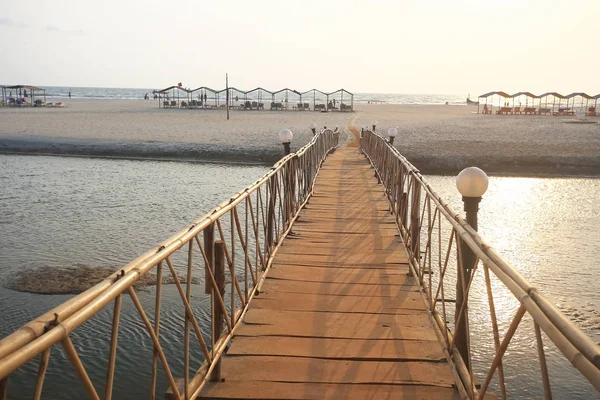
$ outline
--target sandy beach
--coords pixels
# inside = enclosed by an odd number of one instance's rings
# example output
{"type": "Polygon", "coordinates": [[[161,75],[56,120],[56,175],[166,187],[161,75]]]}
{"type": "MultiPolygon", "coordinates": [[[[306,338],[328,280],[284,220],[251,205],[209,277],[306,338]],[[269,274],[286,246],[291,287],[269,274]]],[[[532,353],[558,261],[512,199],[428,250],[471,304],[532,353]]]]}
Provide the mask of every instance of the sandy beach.
{"type": "MultiPolygon", "coordinates": [[[[0,154],[45,154],[229,162],[272,163],[281,156],[283,150],[276,134],[283,128],[289,128],[295,133],[292,149],[298,149],[313,137],[307,126],[312,120],[319,126],[340,127],[343,139],[355,140],[349,128],[370,125],[372,120],[378,120],[377,130],[383,132],[393,126],[398,127],[397,148],[424,173],[454,173],[467,165],[477,165],[491,173],[526,175],[600,175],[600,124],[567,124],[563,122],[573,117],[477,115],[475,107],[468,106],[365,104],[355,105],[355,113],[342,113],[254,111],[232,111],[229,122],[224,110],[159,109],[154,101],[130,100],[73,100],[66,101],[66,108],[0,108],[0,154]]],[[[600,118],[586,118],[597,123],[600,118]]]]}

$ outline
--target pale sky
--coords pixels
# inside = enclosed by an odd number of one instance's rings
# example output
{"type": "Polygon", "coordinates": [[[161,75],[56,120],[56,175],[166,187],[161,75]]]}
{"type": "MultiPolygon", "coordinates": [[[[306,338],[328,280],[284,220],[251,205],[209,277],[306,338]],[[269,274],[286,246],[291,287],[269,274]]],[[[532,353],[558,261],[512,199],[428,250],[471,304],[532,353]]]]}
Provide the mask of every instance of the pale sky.
{"type": "Polygon", "coordinates": [[[198,86],[224,87],[225,72],[229,73],[230,85],[246,90],[259,86],[274,90],[286,87],[301,90],[316,88],[327,91],[343,87],[354,92],[431,94],[479,94],[494,90],[568,93],[582,91],[592,95],[600,93],[600,0],[430,0],[426,1],[378,0],[345,1],[331,0],[264,1],[258,0],[137,1],[129,0],[0,0],[0,84],[24,84],[58,86],[85,86],[159,88],[182,82],[184,86],[194,88],[198,86]]]}

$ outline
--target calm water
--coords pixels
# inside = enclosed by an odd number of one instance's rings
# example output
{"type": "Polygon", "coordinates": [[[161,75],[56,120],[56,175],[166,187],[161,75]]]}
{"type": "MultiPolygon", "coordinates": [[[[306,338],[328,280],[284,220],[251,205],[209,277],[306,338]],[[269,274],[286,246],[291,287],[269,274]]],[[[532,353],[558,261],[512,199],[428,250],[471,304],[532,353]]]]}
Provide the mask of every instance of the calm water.
{"type": "MultiPolygon", "coordinates": [[[[77,264],[119,267],[176,232],[232,194],[255,180],[268,169],[263,167],[31,156],[0,156],[0,286],[5,285],[17,271],[44,266],[69,266],[77,264]]],[[[600,255],[600,208],[596,201],[600,194],[600,179],[499,178],[491,178],[490,187],[480,206],[480,231],[489,242],[596,341],[600,340],[600,295],[597,290],[600,272],[596,265],[600,255]]],[[[152,349],[151,342],[129,300],[125,296],[117,374],[124,378],[115,382],[115,398],[147,398],[152,349]]],[[[75,332],[73,338],[93,379],[101,382],[105,373],[112,310],[108,307],[75,332]]],[[[0,288],[0,338],[26,322],[71,297],[33,295],[0,288]]],[[[553,388],[555,398],[593,398],[599,395],[569,364],[561,361],[551,344],[548,349],[551,378],[559,377],[568,384],[553,388]]],[[[61,349],[55,346],[44,390],[52,398],[82,398],[80,384],[65,385],[65,380],[75,382],[74,374],[61,349]]],[[[163,307],[165,350],[171,355],[183,354],[181,309],[174,287],[168,287],[163,307]]],[[[529,374],[520,369],[513,398],[539,398],[539,368],[532,362],[529,374]]],[[[515,340],[524,350],[509,348],[506,362],[529,366],[528,353],[536,351],[532,331],[518,330],[515,340]]],[[[10,379],[11,395],[15,398],[31,398],[31,389],[16,389],[29,385],[38,366],[31,363],[10,379]]],[[[428,177],[433,187],[459,212],[461,204],[452,177],[428,177]]],[[[500,295],[497,304],[500,324],[505,327],[514,313],[515,302],[500,295]]],[[[471,314],[475,323],[487,313],[481,301],[486,292],[479,287],[474,290],[471,314]]],[[[192,304],[198,315],[206,316],[209,309],[205,296],[197,295],[192,304]]],[[[139,294],[148,314],[153,313],[153,290],[139,294]]],[[[171,366],[180,377],[183,370],[183,357],[181,362],[171,366]]],[[[159,394],[166,389],[164,377],[160,377],[159,394]]],[[[516,370],[505,367],[507,376],[515,378],[516,370]]],[[[191,365],[196,369],[202,360],[196,356],[191,365]]]]}
{"type": "MultiPolygon", "coordinates": [[[[60,98],[68,98],[69,91],[71,91],[72,98],[97,99],[125,99],[129,100],[142,99],[147,92],[152,98],[152,91],[163,89],[161,88],[106,88],[84,87],[43,87],[46,91],[47,97],[60,98]]],[[[366,103],[373,100],[383,101],[388,104],[421,104],[425,105],[449,103],[455,105],[462,105],[466,103],[466,98],[468,94],[452,95],[418,94],[363,93],[354,93],[354,103],[366,103]]],[[[317,95],[317,102],[324,102],[326,97],[317,95]]],[[[270,95],[263,93],[261,99],[270,99],[270,95]]],[[[212,100],[213,96],[210,92],[206,95],[212,100]]],[[[472,94],[471,99],[476,100],[476,94],[472,94]]],[[[282,88],[266,88],[274,91],[282,88]]],[[[248,100],[258,100],[253,97],[248,100]]],[[[224,93],[221,98],[224,102],[224,93]]],[[[309,94],[309,98],[312,99],[312,94],[309,94]]],[[[350,101],[346,98],[345,103],[350,101]]],[[[200,84],[193,87],[200,86],[200,84]]]]}

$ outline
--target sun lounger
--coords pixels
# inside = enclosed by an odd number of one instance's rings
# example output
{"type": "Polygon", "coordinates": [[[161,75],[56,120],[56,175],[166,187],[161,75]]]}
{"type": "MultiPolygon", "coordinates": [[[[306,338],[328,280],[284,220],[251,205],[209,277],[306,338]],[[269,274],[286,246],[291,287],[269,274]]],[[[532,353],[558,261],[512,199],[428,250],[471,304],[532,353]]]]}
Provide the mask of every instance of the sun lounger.
{"type": "Polygon", "coordinates": [[[513,110],[511,107],[501,107],[500,109],[496,111],[496,114],[501,115],[505,115],[512,114],[513,110]]]}
{"type": "Polygon", "coordinates": [[[586,116],[597,116],[596,107],[589,107],[588,111],[586,112],[586,116]]]}
{"type": "Polygon", "coordinates": [[[535,115],[537,112],[535,107],[525,107],[523,110],[523,114],[528,115],[535,115]]]}
{"type": "Polygon", "coordinates": [[[173,100],[173,101],[170,102],[170,107],[177,107],[177,102],[173,100]]]}
{"type": "Polygon", "coordinates": [[[352,109],[351,105],[347,105],[343,103],[341,103],[340,106],[340,111],[352,111],[352,109]]]}
{"type": "Polygon", "coordinates": [[[567,108],[559,108],[559,110],[558,111],[553,113],[554,116],[573,116],[576,114],[574,110],[567,108]]]}
{"type": "Polygon", "coordinates": [[[550,115],[552,111],[551,108],[540,108],[538,111],[538,115],[546,114],[550,115]]]}

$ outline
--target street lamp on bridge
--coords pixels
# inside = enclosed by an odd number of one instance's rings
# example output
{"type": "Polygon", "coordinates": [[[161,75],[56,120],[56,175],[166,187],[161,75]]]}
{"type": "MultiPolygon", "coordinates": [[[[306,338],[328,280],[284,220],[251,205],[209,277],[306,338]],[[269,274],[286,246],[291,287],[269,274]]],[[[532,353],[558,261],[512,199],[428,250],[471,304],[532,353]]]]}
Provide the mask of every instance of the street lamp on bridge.
{"type": "MultiPolygon", "coordinates": [[[[468,299],[468,295],[465,291],[471,278],[471,274],[475,265],[476,257],[473,251],[464,241],[459,240],[461,257],[459,257],[459,263],[457,267],[456,301],[455,316],[455,329],[454,340],[457,348],[467,368],[471,370],[468,346],[467,317],[468,319],[468,305],[464,304],[468,299]]],[[[477,216],[479,204],[488,187],[488,177],[484,171],[476,167],[469,167],[462,170],[458,175],[456,179],[456,185],[458,190],[462,196],[467,223],[476,231],[478,230],[478,221],[477,216]]]]}
{"type": "Polygon", "coordinates": [[[398,133],[397,129],[392,127],[388,129],[388,133],[389,143],[393,145],[395,137],[396,137],[398,133]]]}
{"type": "Polygon", "coordinates": [[[291,130],[287,129],[284,129],[279,132],[279,138],[281,142],[284,147],[285,155],[291,154],[290,153],[290,146],[293,138],[293,134],[291,130]]]}

